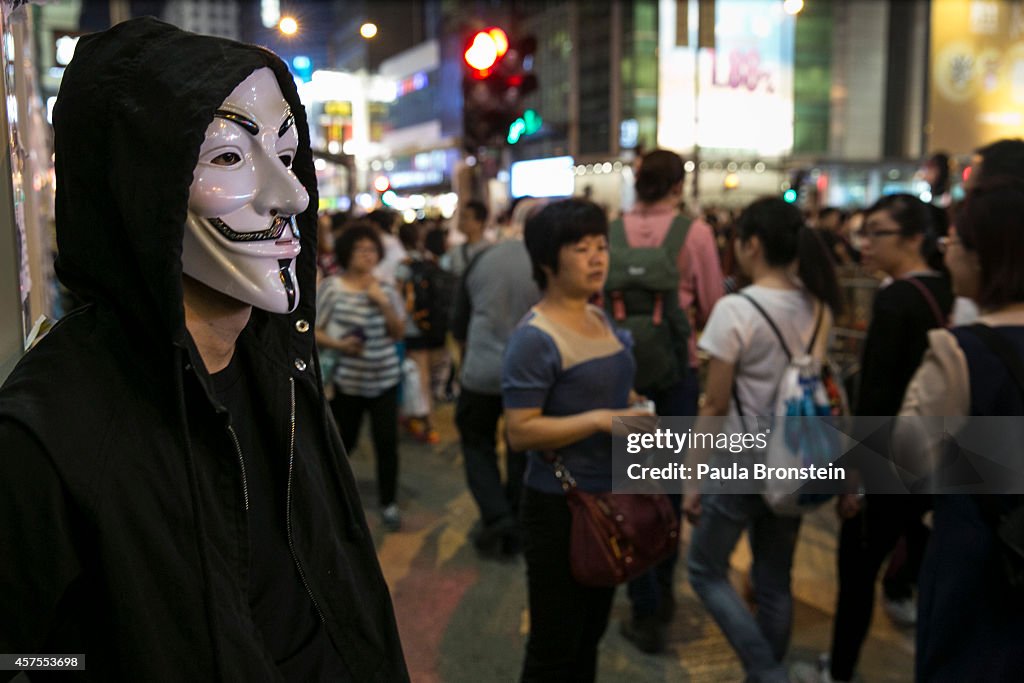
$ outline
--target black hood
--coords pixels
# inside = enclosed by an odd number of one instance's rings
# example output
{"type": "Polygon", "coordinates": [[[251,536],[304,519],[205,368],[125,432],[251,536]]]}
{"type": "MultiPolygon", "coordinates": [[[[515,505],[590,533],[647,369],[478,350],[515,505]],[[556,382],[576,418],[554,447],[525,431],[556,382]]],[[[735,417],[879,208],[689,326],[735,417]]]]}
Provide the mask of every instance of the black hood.
{"type": "MultiPolygon", "coordinates": [[[[56,183],[57,273],[62,282],[82,299],[110,307],[148,337],[180,343],[185,339],[181,254],[189,190],[206,129],[226,97],[257,68],[271,67],[295,117],[299,143],[292,169],[309,194],[309,207],[297,219],[302,249],[296,267],[301,302],[290,318],[311,321],[315,315],[315,219],[318,201],[306,116],[287,65],[267,49],[226,39],[189,33],[152,18],[139,18],[80,39],[74,59],[67,67],[54,109],[56,183]]],[[[253,311],[257,324],[287,317],[253,311]]]]}

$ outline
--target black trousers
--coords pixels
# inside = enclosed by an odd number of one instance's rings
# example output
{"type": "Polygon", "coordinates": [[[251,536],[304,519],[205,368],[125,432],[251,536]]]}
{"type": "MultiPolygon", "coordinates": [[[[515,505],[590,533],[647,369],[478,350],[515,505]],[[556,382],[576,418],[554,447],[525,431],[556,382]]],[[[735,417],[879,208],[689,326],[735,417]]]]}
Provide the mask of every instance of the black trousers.
{"type": "Polygon", "coordinates": [[[524,553],[527,569],[530,628],[521,682],[570,683],[591,683],[596,680],[597,646],[607,627],[615,588],[592,588],[581,585],[572,577],[569,564],[570,512],[564,495],[539,492],[525,487],[523,496],[521,517],[524,534],[524,553]]]}
{"type": "Polygon", "coordinates": [[[346,452],[351,453],[357,445],[363,414],[368,411],[370,415],[371,433],[375,453],[379,502],[382,508],[396,501],[398,466],[398,385],[373,398],[345,394],[339,391],[330,403],[346,452]]]}
{"type": "MultiPolygon", "coordinates": [[[[834,625],[831,655],[831,676],[838,680],[851,680],[871,621],[875,598],[875,586],[881,566],[902,536],[906,537],[908,557],[921,558],[928,539],[928,530],[921,522],[921,517],[930,505],[930,497],[914,495],[879,495],[868,495],[863,509],[857,516],[844,521],[841,529],[838,557],[839,591],[834,625]]],[[[921,567],[910,568],[910,574],[916,577],[921,567]]]]}
{"type": "Polygon", "coordinates": [[[479,508],[482,523],[486,527],[507,516],[517,520],[526,462],[524,453],[510,450],[506,440],[506,480],[503,485],[498,462],[496,431],[499,420],[503,412],[502,397],[498,395],[482,394],[463,388],[458,400],[455,418],[461,441],[467,485],[479,508]]]}

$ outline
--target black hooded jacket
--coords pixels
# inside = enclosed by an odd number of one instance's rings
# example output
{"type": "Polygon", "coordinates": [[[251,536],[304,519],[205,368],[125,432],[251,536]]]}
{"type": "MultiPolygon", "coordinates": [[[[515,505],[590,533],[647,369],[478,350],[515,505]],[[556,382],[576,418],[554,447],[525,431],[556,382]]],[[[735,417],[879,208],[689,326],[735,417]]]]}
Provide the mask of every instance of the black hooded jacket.
{"type": "Polygon", "coordinates": [[[153,19],[137,19],[82,39],[64,77],[54,113],[57,178],[57,275],[88,304],[65,317],[19,364],[0,391],[0,653],[86,653],[86,680],[161,681],[280,681],[253,624],[246,592],[248,546],[242,475],[223,412],[213,397],[211,383],[184,323],[181,253],[189,189],[206,128],[226,96],[255,69],[271,67],[294,114],[301,142],[292,168],[310,195],[309,209],[298,218],[302,248],[296,268],[301,302],[291,315],[254,311],[237,347],[255,370],[249,382],[274,418],[270,451],[288,465],[288,538],[295,560],[332,641],[355,681],[408,681],[389,596],[338,435],[326,409],[314,348],[317,193],[305,113],[288,70],[280,59],[262,48],[185,32],[153,19]]]}

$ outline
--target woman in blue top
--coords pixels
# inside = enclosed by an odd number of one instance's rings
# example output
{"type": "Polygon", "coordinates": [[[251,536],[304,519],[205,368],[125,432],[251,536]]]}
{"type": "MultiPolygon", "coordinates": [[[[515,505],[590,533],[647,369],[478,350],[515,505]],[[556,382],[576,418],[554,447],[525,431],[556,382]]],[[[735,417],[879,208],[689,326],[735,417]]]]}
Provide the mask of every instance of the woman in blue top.
{"type": "Polygon", "coordinates": [[[602,210],[590,201],[571,199],[550,204],[526,222],[524,240],[533,265],[534,278],[543,292],[542,300],[525,317],[508,342],[503,367],[503,394],[511,448],[529,453],[521,512],[528,577],[530,628],[521,681],[593,681],[596,675],[597,645],[607,626],[614,588],[588,588],[575,581],[570,572],[569,547],[571,517],[566,499],[544,452],[558,454],[582,490],[601,493],[611,489],[611,428],[613,416],[651,415],[647,410],[629,409],[635,368],[628,341],[617,336],[602,312],[588,301],[603,289],[608,270],[607,220],[602,210]]]}

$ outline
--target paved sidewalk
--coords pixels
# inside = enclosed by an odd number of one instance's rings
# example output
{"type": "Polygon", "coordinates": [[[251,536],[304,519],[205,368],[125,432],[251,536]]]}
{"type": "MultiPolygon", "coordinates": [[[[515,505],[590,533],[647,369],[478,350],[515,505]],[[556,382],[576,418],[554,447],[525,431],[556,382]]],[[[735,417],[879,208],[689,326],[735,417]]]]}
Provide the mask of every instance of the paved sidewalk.
{"type": "MultiPolygon", "coordinates": [[[[477,519],[476,508],[465,486],[461,455],[452,421],[452,404],[440,404],[435,420],[443,440],[436,446],[425,446],[405,438],[401,439],[399,503],[403,513],[403,531],[389,534],[380,527],[378,510],[371,503],[376,500],[372,457],[367,426],[352,460],[387,581],[391,588],[408,665],[415,683],[493,683],[517,681],[528,624],[524,563],[520,558],[512,563],[480,560],[467,536],[477,519]]],[[[602,643],[599,682],[608,683],[741,681],[744,675],[735,655],[690,588],[682,561],[676,575],[678,610],[670,629],[668,653],[658,656],[642,655],[618,634],[619,621],[629,615],[624,588],[617,592],[611,623],[602,643]]],[[[830,506],[804,520],[794,571],[795,619],[790,659],[813,660],[829,647],[835,598],[835,516],[830,506]]],[[[861,677],[867,683],[912,681],[913,632],[894,628],[879,608],[862,656],[861,677]]],[[[733,558],[734,582],[740,586],[750,561],[746,543],[741,543],[733,558]]]]}

